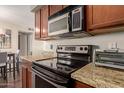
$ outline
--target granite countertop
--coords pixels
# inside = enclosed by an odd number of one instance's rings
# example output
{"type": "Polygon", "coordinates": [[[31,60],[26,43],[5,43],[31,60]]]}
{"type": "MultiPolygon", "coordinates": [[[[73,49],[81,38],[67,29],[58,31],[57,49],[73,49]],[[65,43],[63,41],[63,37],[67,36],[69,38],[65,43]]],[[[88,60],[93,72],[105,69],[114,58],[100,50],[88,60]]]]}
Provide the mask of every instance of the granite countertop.
{"type": "Polygon", "coordinates": [[[91,63],[87,65],[78,70],[71,74],[71,77],[74,79],[83,83],[85,83],[91,86],[99,88],[102,87],[100,88],[105,88],[105,87],[109,88],[124,87],[124,70],[111,69],[109,68],[95,66],[93,63],[91,63]]]}
{"type": "Polygon", "coordinates": [[[57,57],[51,53],[46,54],[45,55],[43,54],[39,55],[35,55],[23,56],[21,58],[22,60],[26,60],[30,62],[37,61],[35,60],[40,60],[52,58],[57,57]]]}

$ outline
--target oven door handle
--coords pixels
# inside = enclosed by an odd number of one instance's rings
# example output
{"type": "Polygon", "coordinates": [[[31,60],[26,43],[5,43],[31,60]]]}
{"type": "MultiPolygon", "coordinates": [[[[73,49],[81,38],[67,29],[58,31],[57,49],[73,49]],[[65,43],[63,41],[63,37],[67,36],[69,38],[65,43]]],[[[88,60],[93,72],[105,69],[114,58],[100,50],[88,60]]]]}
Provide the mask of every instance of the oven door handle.
{"type": "Polygon", "coordinates": [[[67,84],[68,80],[64,81],[62,81],[54,79],[51,78],[46,75],[39,72],[32,68],[32,69],[34,73],[42,78],[42,77],[46,79],[50,80],[50,81],[60,85],[64,85],[67,84]]]}

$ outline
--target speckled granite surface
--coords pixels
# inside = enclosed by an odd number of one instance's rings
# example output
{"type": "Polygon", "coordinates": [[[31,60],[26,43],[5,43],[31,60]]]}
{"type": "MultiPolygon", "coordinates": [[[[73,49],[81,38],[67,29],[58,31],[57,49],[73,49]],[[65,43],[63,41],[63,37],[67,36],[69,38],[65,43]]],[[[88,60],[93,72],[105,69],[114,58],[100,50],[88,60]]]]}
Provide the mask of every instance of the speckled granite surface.
{"type": "Polygon", "coordinates": [[[52,58],[56,57],[56,56],[52,54],[54,53],[46,53],[48,54],[35,55],[23,56],[22,55],[21,59],[26,60],[30,62],[37,61],[35,60],[40,60],[52,58]]]}
{"type": "Polygon", "coordinates": [[[93,63],[91,63],[87,65],[78,70],[71,74],[71,77],[74,79],[87,84],[94,87],[101,88],[106,88],[104,87],[110,88],[123,87],[124,89],[124,70],[119,70],[113,69],[102,67],[95,66],[93,63]]]}

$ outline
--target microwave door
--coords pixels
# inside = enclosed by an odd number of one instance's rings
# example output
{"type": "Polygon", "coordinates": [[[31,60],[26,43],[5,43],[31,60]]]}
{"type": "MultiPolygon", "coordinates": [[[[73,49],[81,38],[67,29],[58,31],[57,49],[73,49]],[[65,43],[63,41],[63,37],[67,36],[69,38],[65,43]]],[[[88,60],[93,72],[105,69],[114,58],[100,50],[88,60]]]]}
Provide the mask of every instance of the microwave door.
{"type": "Polygon", "coordinates": [[[48,21],[48,34],[49,36],[61,34],[70,32],[69,31],[68,20],[68,13],[67,13],[63,15],[61,15],[58,17],[52,19],[48,21]]]}
{"type": "Polygon", "coordinates": [[[83,22],[82,17],[83,19],[82,11],[82,7],[81,7],[79,8],[78,8],[72,11],[72,33],[74,31],[78,31],[82,30],[82,20],[83,22]]]}

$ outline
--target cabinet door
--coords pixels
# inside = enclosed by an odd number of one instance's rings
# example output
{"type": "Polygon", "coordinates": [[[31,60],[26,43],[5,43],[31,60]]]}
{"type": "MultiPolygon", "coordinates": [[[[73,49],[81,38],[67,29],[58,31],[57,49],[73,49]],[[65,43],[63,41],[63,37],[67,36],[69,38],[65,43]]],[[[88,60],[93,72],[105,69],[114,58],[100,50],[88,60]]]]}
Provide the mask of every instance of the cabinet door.
{"type": "Polygon", "coordinates": [[[61,5],[50,5],[50,15],[52,15],[63,9],[63,6],[61,5]]]}
{"type": "Polygon", "coordinates": [[[105,28],[110,27],[116,26],[124,24],[124,6],[122,5],[95,5],[91,6],[88,6],[88,17],[89,15],[88,20],[88,27],[90,30],[97,29],[105,28]]]}
{"type": "Polygon", "coordinates": [[[27,86],[27,80],[26,82],[27,78],[27,68],[23,66],[22,69],[22,88],[26,88],[27,86]]]}
{"type": "Polygon", "coordinates": [[[77,88],[94,88],[91,86],[87,85],[87,84],[76,81],[75,80],[74,87],[77,88]]]}
{"type": "Polygon", "coordinates": [[[27,87],[30,88],[32,87],[32,71],[30,70],[28,70],[27,75],[27,87]]]}
{"type": "Polygon", "coordinates": [[[41,34],[41,38],[47,37],[48,35],[48,6],[44,6],[46,7],[42,8],[41,18],[42,16],[41,20],[42,19],[41,21],[42,25],[41,23],[42,28],[41,26],[42,29],[41,34]]]}
{"type": "Polygon", "coordinates": [[[41,35],[40,37],[40,29],[41,31],[40,25],[41,27],[40,22],[40,11],[39,9],[36,13],[35,11],[35,39],[40,39],[41,35]]]}

